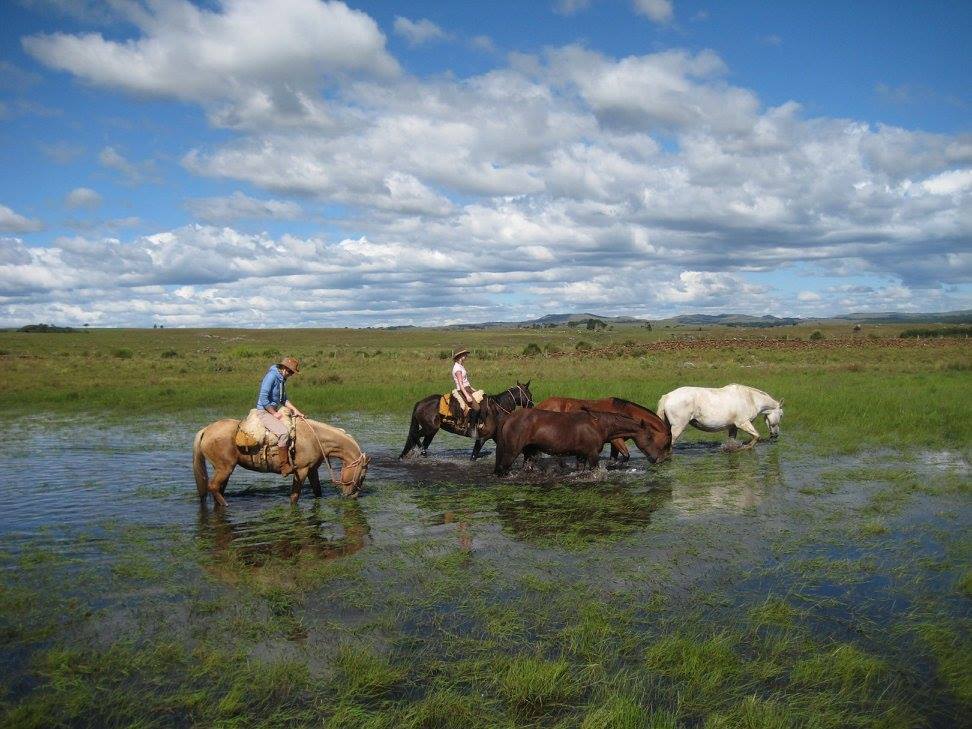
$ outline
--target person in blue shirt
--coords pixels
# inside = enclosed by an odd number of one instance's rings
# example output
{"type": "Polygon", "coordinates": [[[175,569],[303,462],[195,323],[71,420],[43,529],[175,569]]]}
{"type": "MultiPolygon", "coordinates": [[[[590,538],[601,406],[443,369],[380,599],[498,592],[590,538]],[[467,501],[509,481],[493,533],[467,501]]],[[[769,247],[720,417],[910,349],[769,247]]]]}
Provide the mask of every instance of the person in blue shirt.
{"type": "Polygon", "coordinates": [[[261,422],[269,431],[278,437],[278,449],[280,461],[280,474],[284,476],[292,474],[294,469],[290,459],[289,448],[290,435],[287,420],[282,409],[287,408],[294,417],[305,418],[304,414],[286,397],[286,381],[299,371],[299,361],[292,357],[285,357],[278,363],[271,366],[261,382],[257,405],[261,422]]]}

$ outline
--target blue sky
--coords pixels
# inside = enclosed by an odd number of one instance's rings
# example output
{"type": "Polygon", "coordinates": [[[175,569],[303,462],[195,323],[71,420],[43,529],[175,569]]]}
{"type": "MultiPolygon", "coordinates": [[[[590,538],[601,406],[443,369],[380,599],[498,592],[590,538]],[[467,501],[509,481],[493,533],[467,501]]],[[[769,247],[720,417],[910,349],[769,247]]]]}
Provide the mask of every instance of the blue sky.
{"type": "Polygon", "coordinates": [[[933,311],[972,307],[972,96],[970,88],[972,5],[965,3],[714,3],[659,0],[570,0],[486,3],[281,1],[18,0],[0,8],[0,327],[40,321],[107,326],[244,326],[432,324],[527,318],[565,310],[658,317],[689,312],[735,311],[810,316],[865,310],[933,311]]]}

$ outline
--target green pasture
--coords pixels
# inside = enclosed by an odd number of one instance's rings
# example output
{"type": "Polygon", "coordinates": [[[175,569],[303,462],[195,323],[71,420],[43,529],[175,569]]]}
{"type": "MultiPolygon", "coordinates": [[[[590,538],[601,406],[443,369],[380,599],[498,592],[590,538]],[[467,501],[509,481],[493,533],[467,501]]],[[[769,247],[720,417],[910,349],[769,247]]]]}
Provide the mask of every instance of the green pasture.
{"type": "Polygon", "coordinates": [[[400,413],[404,420],[419,397],[450,389],[450,351],[461,345],[474,351],[467,364],[473,383],[491,393],[530,379],[536,400],[552,395],[588,397],[616,395],[653,407],[660,395],[680,385],[720,386],[733,381],[755,386],[785,400],[784,431],[842,452],[865,446],[967,448],[972,439],[972,346],[967,338],[899,338],[903,327],[871,326],[859,332],[838,326],[760,329],[683,327],[651,330],[631,326],[595,331],[578,328],[483,330],[310,330],[85,330],[71,334],[0,332],[0,358],[4,371],[0,405],[18,411],[98,412],[117,415],[203,411],[214,416],[240,417],[255,401],[258,384],[268,365],[286,353],[302,359],[302,373],[289,384],[289,394],[306,412],[323,419],[337,412],[400,413]]]}

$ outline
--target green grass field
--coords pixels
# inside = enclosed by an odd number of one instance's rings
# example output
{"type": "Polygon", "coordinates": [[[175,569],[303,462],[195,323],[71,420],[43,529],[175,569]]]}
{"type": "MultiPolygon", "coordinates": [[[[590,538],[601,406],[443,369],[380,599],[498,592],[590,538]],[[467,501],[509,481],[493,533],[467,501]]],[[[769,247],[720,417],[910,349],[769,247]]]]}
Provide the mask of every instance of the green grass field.
{"type": "Polygon", "coordinates": [[[972,440],[972,346],[967,338],[899,339],[903,327],[877,326],[855,333],[848,327],[791,327],[757,330],[733,328],[648,330],[631,327],[594,332],[571,328],[490,330],[93,330],[70,334],[0,333],[0,355],[5,373],[0,402],[5,408],[123,415],[200,411],[237,418],[252,407],[260,380],[268,365],[287,353],[302,359],[302,373],[289,384],[290,397],[308,413],[323,418],[337,412],[400,413],[407,417],[416,399],[450,389],[450,353],[459,344],[474,351],[467,364],[474,385],[496,393],[520,381],[531,380],[536,400],[552,395],[587,397],[616,395],[653,407],[659,396],[681,385],[720,386],[734,381],[755,386],[785,400],[784,431],[844,452],[864,446],[967,448],[972,440]]]}
{"type": "MultiPolygon", "coordinates": [[[[836,328],[729,329],[499,330],[95,330],[69,334],[0,332],[1,398],[25,443],[0,460],[0,727],[139,726],[399,728],[520,727],[767,729],[959,726],[972,709],[968,606],[972,596],[969,477],[972,348],[966,338],[899,338],[899,327],[869,327],[862,333],[836,328]],[[730,454],[706,446],[681,448],[664,465],[538,480],[493,478],[489,463],[457,464],[457,437],[433,445],[454,455],[398,463],[394,429],[404,427],[414,400],[449,388],[450,352],[460,344],[474,351],[467,364],[474,383],[492,393],[531,378],[534,397],[619,395],[653,407],[660,395],[678,385],[750,384],[786,400],[780,441],[730,454]],[[266,367],[287,353],[303,359],[302,372],[288,386],[293,400],[315,417],[354,423],[379,452],[362,499],[307,498],[290,508],[286,482],[271,476],[233,476],[227,511],[199,509],[190,472],[189,441],[199,423],[249,410],[266,367]]],[[[724,438],[688,430],[686,440],[724,438]]]]}

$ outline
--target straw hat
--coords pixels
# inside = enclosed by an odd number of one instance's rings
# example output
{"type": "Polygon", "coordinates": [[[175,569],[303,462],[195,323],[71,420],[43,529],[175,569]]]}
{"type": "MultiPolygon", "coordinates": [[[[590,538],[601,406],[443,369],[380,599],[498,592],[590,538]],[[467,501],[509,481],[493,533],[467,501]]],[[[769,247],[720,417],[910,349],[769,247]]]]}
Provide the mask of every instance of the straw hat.
{"type": "Polygon", "coordinates": [[[295,374],[299,372],[299,361],[295,358],[289,356],[284,358],[277,364],[288,369],[295,374]]]}
{"type": "Polygon", "coordinates": [[[454,349],[452,357],[454,361],[460,357],[465,354],[469,354],[471,352],[467,349],[463,348],[456,351],[454,349]]]}

